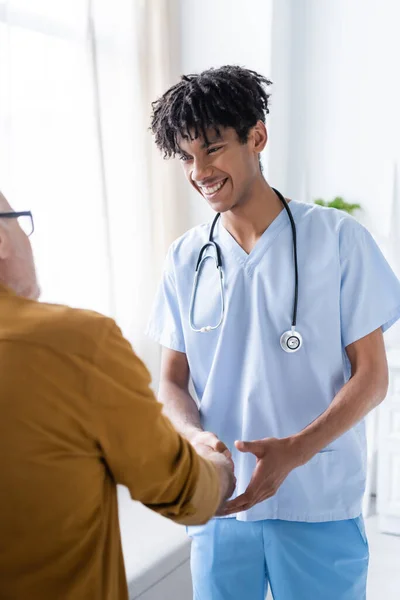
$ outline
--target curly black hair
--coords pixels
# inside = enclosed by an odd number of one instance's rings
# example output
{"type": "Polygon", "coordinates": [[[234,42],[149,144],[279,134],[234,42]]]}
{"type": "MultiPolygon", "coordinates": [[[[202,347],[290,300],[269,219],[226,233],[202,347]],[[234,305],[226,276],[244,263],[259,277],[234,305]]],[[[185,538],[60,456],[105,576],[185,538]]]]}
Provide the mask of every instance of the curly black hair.
{"type": "Polygon", "coordinates": [[[206,129],[212,128],[220,135],[219,127],[231,127],[235,129],[241,143],[246,143],[249,131],[260,120],[265,122],[265,117],[269,112],[269,96],[266,89],[272,82],[257,72],[238,66],[229,65],[218,68],[212,68],[199,74],[184,75],[179,82],[173,86],[152,104],[153,111],[151,121],[151,128],[157,146],[164,154],[165,158],[173,157],[180,152],[178,137],[196,139],[201,135],[208,144],[206,129]]]}

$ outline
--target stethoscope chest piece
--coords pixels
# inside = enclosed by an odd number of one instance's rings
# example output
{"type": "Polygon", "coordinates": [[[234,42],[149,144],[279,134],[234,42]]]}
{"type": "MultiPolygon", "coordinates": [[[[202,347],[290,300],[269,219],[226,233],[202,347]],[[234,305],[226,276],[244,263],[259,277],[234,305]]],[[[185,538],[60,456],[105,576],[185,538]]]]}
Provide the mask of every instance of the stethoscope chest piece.
{"type": "Polygon", "coordinates": [[[293,353],[298,351],[301,347],[303,343],[302,337],[300,333],[293,328],[292,329],[283,333],[280,339],[280,343],[281,347],[285,352],[289,353],[293,353]]]}

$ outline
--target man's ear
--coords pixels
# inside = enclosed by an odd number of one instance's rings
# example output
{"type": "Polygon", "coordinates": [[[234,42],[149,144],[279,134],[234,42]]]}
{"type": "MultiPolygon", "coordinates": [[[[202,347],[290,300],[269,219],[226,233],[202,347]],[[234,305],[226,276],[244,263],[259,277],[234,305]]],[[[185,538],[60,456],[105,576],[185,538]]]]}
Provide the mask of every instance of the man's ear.
{"type": "Polygon", "coordinates": [[[0,225],[0,260],[5,260],[3,259],[9,258],[8,257],[10,253],[10,237],[9,233],[7,229],[4,225],[0,225]]]}
{"type": "Polygon", "coordinates": [[[259,120],[256,125],[252,128],[251,132],[252,146],[255,153],[260,154],[265,148],[268,140],[268,136],[265,124],[260,120],[259,120]]]}

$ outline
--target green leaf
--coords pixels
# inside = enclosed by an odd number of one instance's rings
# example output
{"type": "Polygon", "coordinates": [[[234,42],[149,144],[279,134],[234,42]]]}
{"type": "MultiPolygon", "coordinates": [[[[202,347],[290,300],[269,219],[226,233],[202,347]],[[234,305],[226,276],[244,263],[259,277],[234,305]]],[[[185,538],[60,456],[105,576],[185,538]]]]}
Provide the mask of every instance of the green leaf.
{"type": "Polygon", "coordinates": [[[344,211],[350,214],[352,214],[356,211],[362,208],[360,204],[356,203],[347,203],[342,197],[338,196],[330,201],[326,201],[322,199],[317,199],[313,203],[321,206],[335,208],[335,209],[344,211]]]}

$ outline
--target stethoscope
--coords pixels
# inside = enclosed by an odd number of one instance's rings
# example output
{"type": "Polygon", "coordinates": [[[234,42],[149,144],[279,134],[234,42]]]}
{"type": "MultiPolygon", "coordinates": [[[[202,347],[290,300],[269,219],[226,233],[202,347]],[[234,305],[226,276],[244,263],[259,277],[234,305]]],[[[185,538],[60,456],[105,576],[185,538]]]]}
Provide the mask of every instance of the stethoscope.
{"type": "MultiPolygon", "coordinates": [[[[217,243],[213,240],[214,230],[220,216],[219,212],[214,219],[211,226],[208,241],[200,250],[196,266],[189,311],[189,323],[191,328],[194,332],[205,333],[218,329],[224,320],[225,308],[224,289],[221,251],[217,243]],[[214,258],[219,278],[219,283],[221,310],[218,322],[214,325],[208,325],[198,328],[195,327],[193,320],[194,307],[197,291],[200,272],[205,261],[210,258],[214,258]],[[211,247],[214,251],[214,256],[209,254],[204,254],[211,247]]],[[[272,188],[282,202],[287,213],[290,221],[292,231],[295,279],[294,299],[291,330],[286,331],[281,335],[280,342],[281,348],[288,353],[293,353],[299,350],[303,343],[302,336],[296,329],[298,298],[298,270],[297,247],[297,237],[296,228],[292,213],[287,202],[280,192],[274,188],[272,188]]]]}

